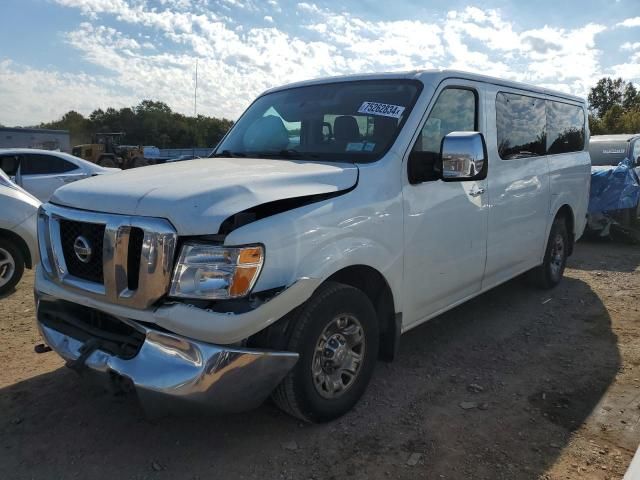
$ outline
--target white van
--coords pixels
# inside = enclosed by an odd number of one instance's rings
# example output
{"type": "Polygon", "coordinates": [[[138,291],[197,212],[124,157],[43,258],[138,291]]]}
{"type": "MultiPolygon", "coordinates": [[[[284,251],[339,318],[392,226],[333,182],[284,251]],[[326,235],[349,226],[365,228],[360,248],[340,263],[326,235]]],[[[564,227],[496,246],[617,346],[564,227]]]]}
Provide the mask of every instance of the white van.
{"type": "Polygon", "coordinates": [[[203,405],[217,412],[253,408],[271,395],[282,409],[307,421],[327,421],[347,412],[364,392],[378,358],[390,360],[397,351],[401,333],[526,271],[543,288],[553,287],[561,280],[567,258],[585,226],[590,175],[585,101],[569,95],[499,79],[452,71],[426,71],[333,78],[306,82],[269,90],[253,102],[209,158],[126,171],[118,175],[91,179],[60,188],[39,213],[39,232],[42,263],[36,275],[38,324],[45,341],[75,368],[93,370],[134,387],[146,408],[161,410],[203,405]]]}

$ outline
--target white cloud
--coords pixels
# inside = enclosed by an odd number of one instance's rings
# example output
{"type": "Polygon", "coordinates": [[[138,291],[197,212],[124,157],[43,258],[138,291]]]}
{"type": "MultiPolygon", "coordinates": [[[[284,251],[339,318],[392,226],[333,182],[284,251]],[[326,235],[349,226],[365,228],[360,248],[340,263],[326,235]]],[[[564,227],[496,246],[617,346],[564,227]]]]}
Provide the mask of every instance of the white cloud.
{"type": "Polygon", "coordinates": [[[90,76],[82,74],[68,74],[27,67],[15,63],[10,60],[2,60],[0,64],[0,104],[3,105],[0,122],[6,125],[18,125],[27,126],[58,118],[64,113],[71,110],[87,113],[96,108],[109,106],[122,107],[135,104],[139,101],[137,96],[122,91],[116,81],[107,79],[97,80],[90,76]]]}
{"type": "Polygon", "coordinates": [[[640,16],[638,17],[634,17],[626,19],[623,21],[619,23],[617,23],[617,26],[624,27],[636,27],[640,26],[640,16]]]}
{"type": "Polygon", "coordinates": [[[626,42],[621,45],[621,50],[631,51],[638,50],[640,49],[640,42],[626,42]]]}
{"type": "Polygon", "coordinates": [[[297,34],[286,32],[279,16],[277,24],[272,16],[282,12],[276,0],[258,3],[251,0],[162,0],[150,7],[147,0],[55,0],[58,4],[81,11],[88,20],[63,36],[82,58],[105,73],[90,75],[70,75],[4,62],[0,71],[0,101],[13,107],[0,110],[0,122],[7,124],[30,123],[54,119],[73,107],[85,114],[98,107],[134,104],[144,98],[162,100],[176,110],[187,113],[192,111],[194,59],[199,59],[199,111],[205,114],[235,118],[258,93],[276,85],[314,77],[354,73],[440,67],[453,68],[530,82],[582,95],[604,74],[623,74],[626,79],[640,79],[639,67],[633,63],[617,65],[608,70],[602,69],[596,39],[606,28],[595,23],[569,29],[544,25],[539,28],[524,30],[497,10],[485,10],[474,7],[451,11],[429,21],[415,19],[372,21],[344,11],[329,10],[312,3],[300,3],[295,7],[297,34]],[[234,20],[210,9],[213,2],[231,12],[234,8],[252,12],[259,25],[234,20]],[[132,25],[136,32],[136,39],[118,30],[131,30],[132,25]],[[43,94],[29,94],[33,88],[40,88],[43,94]],[[35,85],[29,75],[36,77],[39,83],[35,85]]]}

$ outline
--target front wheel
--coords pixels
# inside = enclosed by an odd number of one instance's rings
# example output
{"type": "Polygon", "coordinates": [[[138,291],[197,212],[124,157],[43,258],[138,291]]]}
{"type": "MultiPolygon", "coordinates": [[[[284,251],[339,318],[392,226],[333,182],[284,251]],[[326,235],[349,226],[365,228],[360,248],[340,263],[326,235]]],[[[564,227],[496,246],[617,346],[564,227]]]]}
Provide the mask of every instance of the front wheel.
{"type": "Polygon", "coordinates": [[[327,281],[304,306],[293,327],[288,344],[289,350],[299,353],[300,357],[296,365],[272,394],[274,401],[282,410],[305,421],[316,422],[329,421],[346,413],[355,405],[365,391],[373,372],[378,353],[379,340],[377,315],[368,297],[361,291],[352,286],[327,281]]]}
{"type": "Polygon", "coordinates": [[[22,253],[16,245],[4,239],[0,239],[0,296],[12,290],[22,277],[24,272],[25,264],[22,253]]]}
{"type": "Polygon", "coordinates": [[[98,160],[97,164],[100,166],[107,168],[113,168],[118,167],[114,158],[110,156],[103,156],[98,160]]]}
{"type": "Polygon", "coordinates": [[[569,238],[565,221],[563,218],[556,218],[553,223],[547,244],[543,264],[537,267],[530,272],[530,278],[537,287],[544,289],[551,289],[558,285],[563,276],[568,256],[569,242],[569,238]]]}

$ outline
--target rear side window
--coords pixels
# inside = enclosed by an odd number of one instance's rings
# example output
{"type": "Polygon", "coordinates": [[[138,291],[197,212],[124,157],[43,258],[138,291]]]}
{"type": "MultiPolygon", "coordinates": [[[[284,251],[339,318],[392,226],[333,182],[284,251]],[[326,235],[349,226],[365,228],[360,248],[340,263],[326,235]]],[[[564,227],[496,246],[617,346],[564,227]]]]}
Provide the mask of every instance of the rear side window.
{"type": "Polygon", "coordinates": [[[19,163],[19,155],[5,155],[0,157],[0,169],[4,171],[7,176],[11,177],[16,175],[18,169],[19,163]]]}
{"type": "Polygon", "coordinates": [[[548,154],[556,154],[580,151],[584,149],[585,135],[585,116],[582,108],[577,106],[562,103],[553,101],[547,101],[547,150],[548,154]]]}
{"type": "Polygon", "coordinates": [[[74,164],[57,156],[30,154],[24,156],[22,163],[21,174],[24,175],[47,174],[55,174],[68,172],[79,168],[74,164]]]}
{"type": "Polygon", "coordinates": [[[496,114],[498,151],[501,158],[506,160],[546,155],[546,117],[545,100],[517,94],[505,93],[498,93],[496,100],[496,114]]]}

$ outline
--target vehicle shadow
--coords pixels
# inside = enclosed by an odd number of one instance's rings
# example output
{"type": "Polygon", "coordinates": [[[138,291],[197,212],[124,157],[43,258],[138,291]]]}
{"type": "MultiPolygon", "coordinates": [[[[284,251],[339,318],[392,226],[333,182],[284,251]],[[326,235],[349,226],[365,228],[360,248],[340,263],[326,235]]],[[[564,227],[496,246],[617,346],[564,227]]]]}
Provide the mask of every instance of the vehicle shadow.
{"type": "Polygon", "coordinates": [[[0,389],[0,478],[303,478],[482,478],[537,479],[557,458],[572,432],[585,421],[615,378],[621,361],[608,313],[597,295],[583,281],[568,278],[552,293],[532,290],[518,278],[403,335],[399,358],[392,364],[379,363],[371,385],[357,408],[339,420],[323,425],[306,425],[283,414],[269,404],[249,413],[216,417],[178,417],[147,420],[131,397],[115,397],[79,381],[76,374],[64,368],[0,389]]]}
{"type": "Polygon", "coordinates": [[[570,258],[569,265],[573,268],[580,270],[589,271],[633,272],[640,266],[640,246],[627,243],[616,242],[610,239],[604,239],[584,238],[579,241],[575,248],[579,253],[578,258],[570,258]]]}
{"type": "Polygon", "coordinates": [[[0,301],[4,299],[9,297],[15,293],[16,293],[16,289],[14,288],[12,288],[12,289],[2,294],[0,294],[0,301]]]}

